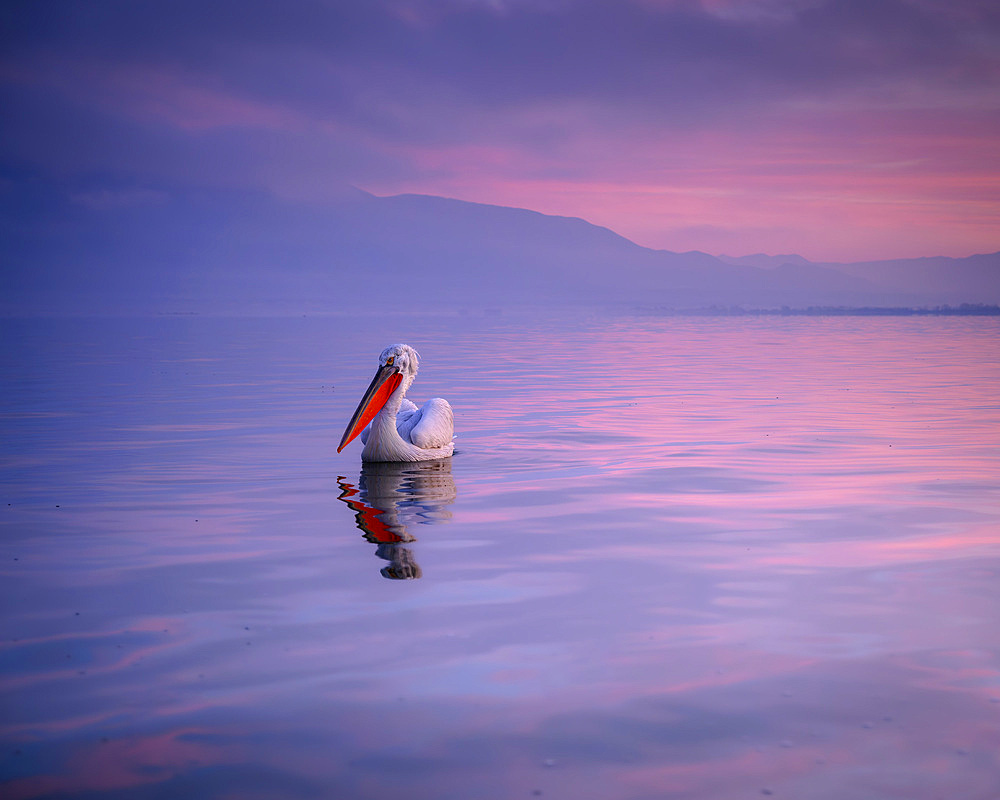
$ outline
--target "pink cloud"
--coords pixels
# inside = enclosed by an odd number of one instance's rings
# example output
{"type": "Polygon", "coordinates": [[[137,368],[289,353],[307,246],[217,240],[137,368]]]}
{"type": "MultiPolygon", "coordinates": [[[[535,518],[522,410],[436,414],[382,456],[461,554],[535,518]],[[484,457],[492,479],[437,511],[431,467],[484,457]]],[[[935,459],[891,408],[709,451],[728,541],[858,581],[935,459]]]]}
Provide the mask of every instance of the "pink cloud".
{"type": "Polygon", "coordinates": [[[143,121],[164,123],[191,134],[219,128],[255,128],[275,130],[298,130],[308,123],[305,116],[286,107],[254,100],[227,89],[216,81],[182,71],[146,64],[115,64],[96,61],[73,62],[50,56],[25,63],[0,65],[0,79],[11,83],[52,90],[102,107],[111,112],[143,121]]]}
{"type": "Polygon", "coordinates": [[[580,130],[570,136],[561,155],[508,142],[406,147],[416,174],[402,181],[385,180],[369,187],[377,193],[420,192],[529,208],[558,215],[578,216],[610,228],[646,246],[675,250],[797,252],[816,260],[855,260],[940,254],[961,255],[995,250],[1000,244],[994,227],[985,223],[1000,216],[1000,162],[988,114],[964,111],[944,118],[930,110],[846,111],[788,112],[744,125],[732,124],[710,131],[674,131],[634,128],[624,131],[580,130]]]}
{"type": "Polygon", "coordinates": [[[133,116],[160,120],[183,130],[195,132],[224,127],[242,127],[284,130],[298,128],[306,122],[301,115],[283,108],[243,98],[218,88],[190,83],[177,74],[153,69],[138,70],[116,70],[107,75],[106,88],[112,96],[111,101],[133,116]]]}

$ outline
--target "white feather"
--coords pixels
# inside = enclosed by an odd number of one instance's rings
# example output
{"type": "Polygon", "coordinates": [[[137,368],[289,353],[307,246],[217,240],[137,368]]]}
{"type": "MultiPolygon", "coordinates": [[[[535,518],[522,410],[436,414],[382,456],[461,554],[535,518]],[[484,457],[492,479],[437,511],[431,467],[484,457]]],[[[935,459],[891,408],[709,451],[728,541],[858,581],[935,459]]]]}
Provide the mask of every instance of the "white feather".
{"type": "Polygon", "coordinates": [[[409,433],[410,441],[419,448],[440,448],[452,443],[454,432],[454,418],[453,411],[449,403],[442,398],[432,398],[424,406],[412,419],[417,418],[409,433]]]}

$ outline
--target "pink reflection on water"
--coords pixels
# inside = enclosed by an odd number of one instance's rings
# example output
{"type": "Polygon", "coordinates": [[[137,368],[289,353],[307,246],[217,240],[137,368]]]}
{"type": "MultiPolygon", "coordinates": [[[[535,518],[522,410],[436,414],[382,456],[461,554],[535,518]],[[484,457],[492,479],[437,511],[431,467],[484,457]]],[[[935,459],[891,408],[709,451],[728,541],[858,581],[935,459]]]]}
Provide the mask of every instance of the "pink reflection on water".
{"type": "Polygon", "coordinates": [[[949,559],[960,560],[992,557],[1000,543],[1000,529],[994,525],[962,532],[915,537],[903,540],[818,542],[799,542],[777,546],[778,553],[755,554],[750,557],[760,567],[778,567],[791,566],[823,568],[903,566],[910,563],[939,562],[949,559]]]}
{"type": "MultiPolygon", "coordinates": [[[[13,689],[23,690],[36,685],[78,679],[83,675],[92,681],[106,675],[123,671],[140,663],[171,651],[190,637],[181,620],[174,618],[146,618],[137,620],[131,628],[100,632],[86,631],[15,640],[0,645],[0,653],[13,660],[25,657],[21,653],[43,651],[47,656],[48,670],[39,664],[32,671],[5,678],[4,686],[13,689]],[[51,668],[52,664],[59,664],[59,668],[51,668]]],[[[77,721],[62,721],[42,726],[54,730],[75,726],[77,721]]],[[[0,731],[11,733],[16,729],[9,723],[0,725],[0,731]]]]}
{"type": "Polygon", "coordinates": [[[80,747],[56,774],[40,775],[12,780],[4,786],[5,797],[17,800],[56,793],[105,792],[127,789],[139,790],[144,787],[162,783],[168,778],[198,767],[241,760],[238,749],[184,738],[213,734],[210,730],[182,727],[163,733],[117,740],[105,737],[98,743],[80,747]]]}

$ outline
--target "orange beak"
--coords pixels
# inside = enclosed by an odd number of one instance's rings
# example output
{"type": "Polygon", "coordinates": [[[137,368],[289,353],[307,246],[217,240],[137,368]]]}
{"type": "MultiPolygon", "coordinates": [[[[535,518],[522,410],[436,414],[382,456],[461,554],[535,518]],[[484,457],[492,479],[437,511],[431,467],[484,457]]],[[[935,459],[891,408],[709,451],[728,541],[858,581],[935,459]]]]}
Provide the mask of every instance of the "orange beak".
{"type": "Polygon", "coordinates": [[[379,368],[376,374],[354,413],[344,433],[337,451],[338,453],[357,436],[379,412],[402,381],[402,377],[394,366],[384,365],[379,368]]]}

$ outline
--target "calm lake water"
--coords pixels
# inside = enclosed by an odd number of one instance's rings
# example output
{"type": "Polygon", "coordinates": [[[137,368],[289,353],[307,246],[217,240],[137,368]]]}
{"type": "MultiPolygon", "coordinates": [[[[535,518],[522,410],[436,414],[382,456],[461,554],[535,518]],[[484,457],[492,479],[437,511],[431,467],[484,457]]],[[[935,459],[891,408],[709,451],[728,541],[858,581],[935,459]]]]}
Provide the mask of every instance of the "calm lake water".
{"type": "Polygon", "coordinates": [[[0,793],[6,798],[700,798],[878,798],[995,800],[1000,777],[1000,320],[944,318],[552,318],[509,316],[80,319],[0,321],[2,396],[0,793]],[[412,399],[445,396],[455,406],[458,453],[442,463],[361,468],[359,441],[337,456],[335,447],[385,344],[407,341],[423,355],[412,399]]]}

